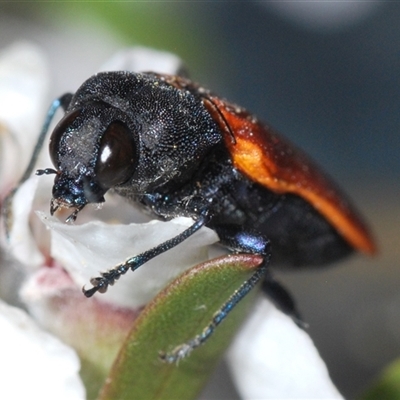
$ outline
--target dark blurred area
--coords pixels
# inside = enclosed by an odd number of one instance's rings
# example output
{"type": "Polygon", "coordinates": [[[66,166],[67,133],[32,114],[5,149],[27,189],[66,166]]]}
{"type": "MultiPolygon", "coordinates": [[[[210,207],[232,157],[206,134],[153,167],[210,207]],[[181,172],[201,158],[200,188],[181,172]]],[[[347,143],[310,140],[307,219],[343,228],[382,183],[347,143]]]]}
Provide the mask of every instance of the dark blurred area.
{"type": "MultiPolygon", "coordinates": [[[[279,279],[290,289],[310,326],[309,332],[327,365],[334,382],[346,398],[353,398],[361,393],[388,363],[400,356],[400,263],[399,259],[400,209],[399,201],[400,189],[400,74],[400,9],[396,3],[377,3],[367,9],[353,10],[356,16],[341,23],[340,15],[333,21],[328,18],[329,8],[325,10],[326,21],[306,10],[304,19],[296,9],[290,11],[259,2],[153,3],[143,4],[128,3],[92,6],[75,3],[69,5],[31,3],[22,9],[14,5],[0,5],[0,46],[4,48],[15,40],[24,39],[38,43],[48,55],[54,78],[53,96],[74,89],[110,55],[123,46],[140,44],[174,52],[184,59],[194,80],[201,82],[220,95],[243,105],[283,133],[320,163],[349,194],[369,222],[379,244],[380,254],[372,259],[359,255],[332,268],[309,271],[278,273],[279,279]]],[[[230,392],[219,397],[233,398],[230,392]]]]}

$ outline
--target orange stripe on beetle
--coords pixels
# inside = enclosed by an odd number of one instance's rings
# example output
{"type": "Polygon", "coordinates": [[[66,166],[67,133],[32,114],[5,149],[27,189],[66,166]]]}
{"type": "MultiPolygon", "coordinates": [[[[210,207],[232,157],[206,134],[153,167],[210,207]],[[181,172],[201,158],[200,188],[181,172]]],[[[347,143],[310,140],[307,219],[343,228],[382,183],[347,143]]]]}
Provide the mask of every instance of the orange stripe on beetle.
{"type": "Polygon", "coordinates": [[[369,254],[375,254],[376,247],[368,229],[351,206],[344,195],[336,186],[306,155],[280,136],[267,126],[263,125],[243,109],[230,104],[212,95],[209,99],[212,104],[205,104],[210,112],[219,113],[220,117],[215,117],[224,133],[225,144],[230,153],[234,166],[242,173],[253,181],[276,193],[282,194],[289,193],[300,196],[312,205],[319,213],[323,215],[340,234],[356,249],[369,254]]]}

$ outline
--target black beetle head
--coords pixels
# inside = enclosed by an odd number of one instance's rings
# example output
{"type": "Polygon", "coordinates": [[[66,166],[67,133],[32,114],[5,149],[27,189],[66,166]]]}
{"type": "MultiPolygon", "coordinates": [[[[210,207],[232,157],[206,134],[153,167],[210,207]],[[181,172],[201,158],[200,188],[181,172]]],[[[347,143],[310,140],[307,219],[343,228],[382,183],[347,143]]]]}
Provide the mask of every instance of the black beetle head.
{"type": "Polygon", "coordinates": [[[53,190],[52,210],[58,207],[75,207],[78,211],[88,203],[102,202],[104,194],[111,188],[121,195],[135,200],[154,191],[172,191],[186,183],[197,171],[202,161],[214,146],[222,141],[221,136],[212,118],[202,103],[201,99],[193,95],[189,91],[179,89],[150,74],[136,74],[125,72],[108,72],[95,75],[86,81],[74,95],[64,117],[59,123],[53,132],[50,143],[50,155],[56,170],[43,170],[57,174],[53,190]]]}
{"type": "Polygon", "coordinates": [[[50,155],[53,163],[56,168],[56,175],[53,188],[53,197],[51,203],[51,213],[60,208],[75,208],[76,212],[69,219],[75,219],[78,212],[88,203],[99,203],[104,202],[104,195],[110,188],[123,183],[131,177],[135,169],[136,147],[130,130],[127,125],[118,118],[117,112],[111,107],[96,102],[88,106],[68,112],[55,128],[50,138],[50,155]]]}

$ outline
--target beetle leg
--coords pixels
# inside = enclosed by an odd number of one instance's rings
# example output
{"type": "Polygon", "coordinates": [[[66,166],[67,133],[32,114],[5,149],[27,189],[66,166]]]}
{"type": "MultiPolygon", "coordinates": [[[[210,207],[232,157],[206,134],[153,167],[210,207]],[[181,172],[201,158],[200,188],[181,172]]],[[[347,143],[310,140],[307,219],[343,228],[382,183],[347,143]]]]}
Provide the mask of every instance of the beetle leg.
{"type": "MultiPolygon", "coordinates": [[[[9,238],[10,233],[13,222],[11,204],[14,196],[19,187],[30,177],[37,161],[50,125],[58,108],[61,107],[65,110],[68,106],[72,98],[72,94],[68,93],[53,101],[47,113],[46,118],[27,167],[24,173],[17,184],[4,199],[2,210],[4,220],[6,237],[9,238]]],[[[51,169],[39,170],[38,175],[53,173],[51,169]]]]}
{"type": "Polygon", "coordinates": [[[106,272],[101,273],[101,277],[92,278],[90,282],[93,286],[93,287],[89,289],[81,288],[86,297],[91,297],[98,291],[101,293],[105,293],[109,285],[113,285],[119,278],[129,270],[134,271],[147,262],[157,256],[167,251],[181,243],[196,232],[204,225],[205,225],[208,219],[206,211],[191,226],[173,238],[164,242],[157,246],[136,256],[130,258],[123,263],[106,272]]]}
{"type": "Polygon", "coordinates": [[[304,329],[308,327],[308,325],[303,319],[300,312],[298,310],[295,302],[293,298],[289,292],[277,281],[273,278],[271,274],[268,274],[265,278],[262,284],[262,290],[280,311],[291,317],[296,324],[301,328],[304,329]]]}
{"type": "Polygon", "coordinates": [[[187,342],[176,347],[170,352],[166,353],[164,352],[160,352],[159,356],[161,360],[170,363],[175,363],[189,355],[191,351],[198,347],[208,340],[209,338],[214,332],[217,327],[228,315],[234,308],[256,285],[264,276],[267,270],[270,257],[268,255],[250,278],[243,283],[231,296],[213,316],[211,321],[203,330],[199,335],[197,335],[192,339],[187,342]]]}
{"type": "MultiPolygon", "coordinates": [[[[220,238],[221,242],[229,248],[236,252],[242,252],[260,254],[264,254],[263,249],[267,241],[266,237],[255,232],[245,231],[241,231],[241,228],[234,225],[222,225],[215,228],[220,238]]],[[[273,278],[272,274],[269,270],[263,282],[262,289],[263,291],[281,311],[290,316],[299,327],[304,328],[308,325],[303,321],[301,316],[292,297],[286,289],[277,281],[273,278]]]]}

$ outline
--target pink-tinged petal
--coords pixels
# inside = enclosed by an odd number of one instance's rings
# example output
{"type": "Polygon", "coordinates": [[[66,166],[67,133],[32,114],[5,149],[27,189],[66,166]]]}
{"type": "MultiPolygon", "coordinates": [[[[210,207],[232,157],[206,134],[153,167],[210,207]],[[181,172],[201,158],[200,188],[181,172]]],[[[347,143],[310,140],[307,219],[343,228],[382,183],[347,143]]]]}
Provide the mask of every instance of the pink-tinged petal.
{"type": "Polygon", "coordinates": [[[1,333],[0,350],[1,355],[0,362],[1,391],[3,399],[81,400],[85,399],[85,389],[79,376],[80,363],[76,353],[53,336],[41,330],[22,310],[10,306],[0,301],[0,329],[1,333]]]}
{"type": "Polygon", "coordinates": [[[251,315],[246,322],[235,339],[228,353],[228,363],[241,397],[245,399],[342,399],[342,397],[330,379],[327,369],[312,341],[305,331],[300,329],[288,316],[277,310],[267,299],[263,298],[258,301],[251,315]]]}
{"type": "MultiPolygon", "coordinates": [[[[38,213],[39,217],[51,230],[51,256],[66,268],[71,277],[80,286],[89,285],[90,278],[98,276],[100,271],[105,271],[131,257],[149,249],[175,236],[193,223],[192,219],[184,218],[178,218],[169,222],[153,221],[142,224],[109,224],[99,221],[94,221],[81,225],[68,225],[43,213],[38,213]]],[[[208,259],[208,246],[218,241],[217,234],[206,227],[201,230],[176,247],[156,257],[134,272],[130,271],[104,293],[95,295],[116,305],[137,308],[143,306],[159,292],[164,286],[181,272],[199,263],[208,259]]]]}
{"type": "Polygon", "coordinates": [[[71,346],[76,350],[82,362],[81,375],[91,398],[95,398],[97,393],[104,382],[111,366],[134,321],[142,310],[129,308],[119,307],[103,301],[101,297],[88,299],[83,295],[81,290],[62,267],[56,264],[49,267],[41,269],[32,275],[22,288],[21,295],[31,314],[42,326],[71,346]]]}

